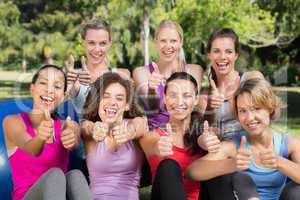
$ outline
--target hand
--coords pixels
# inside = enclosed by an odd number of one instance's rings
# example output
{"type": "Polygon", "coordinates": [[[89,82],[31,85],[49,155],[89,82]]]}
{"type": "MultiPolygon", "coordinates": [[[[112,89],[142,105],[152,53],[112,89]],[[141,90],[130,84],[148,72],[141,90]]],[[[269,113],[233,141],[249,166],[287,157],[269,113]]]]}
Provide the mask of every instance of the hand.
{"type": "Polygon", "coordinates": [[[92,139],[93,137],[94,141],[99,142],[103,141],[108,134],[109,130],[109,127],[107,123],[101,122],[99,121],[94,123],[91,131],[92,135],[92,139]]]}
{"type": "Polygon", "coordinates": [[[160,84],[163,84],[165,81],[166,80],[164,76],[160,74],[160,72],[158,67],[153,61],[152,63],[154,70],[151,74],[149,79],[148,84],[149,89],[154,90],[156,91],[160,84]]]}
{"type": "Polygon", "coordinates": [[[80,71],[79,72],[79,82],[83,85],[90,85],[91,83],[91,76],[86,64],[86,61],[84,56],[81,57],[82,70],[80,71]]]}
{"type": "Polygon", "coordinates": [[[251,162],[251,152],[246,149],[246,145],[247,141],[245,136],[242,136],[241,140],[240,147],[238,150],[236,157],[236,167],[238,171],[242,171],[248,169],[251,162]]]}
{"type": "Polygon", "coordinates": [[[78,73],[77,72],[74,68],[75,60],[73,56],[71,54],[68,59],[65,63],[67,71],[67,84],[69,89],[72,88],[76,81],[78,77],[78,73]]]}
{"type": "Polygon", "coordinates": [[[204,123],[204,129],[203,134],[199,136],[197,141],[199,146],[203,149],[208,151],[210,153],[216,153],[220,149],[221,143],[220,141],[214,132],[213,132],[211,127],[209,127],[209,124],[206,120],[204,123]]]}
{"type": "Polygon", "coordinates": [[[172,151],[173,146],[173,142],[172,135],[174,135],[174,133],[170,124],[168,124],[170,123],[166,124],[166,130],[165,130],[167,134],[166,136],[160,136],[160,138],[157,142],[155,148],[156,155],[162,157],[167,157],[172,155],[173,153],[173,149],[172,151]]]}
{"type": "Polygon", "coordinates": [[[260,164],[261,163],[263,167],[269,168],[273,168],[277,169],[278,167],[278,157],[272,149],[267,149],[262,151],[261,151],[259,155],[260,160],[260,164]]]}
{"type": "Polygon", "coordinates": [[[208,103],[210,108],[216,109],[222,106],[224,102],[225,98],[224,96],[225,92],[225,87],[224,83],[222,83],[219,89],[217,87],[213,79],[210,79],[210,83],[212,90],[210,96],[209,94],[208,103]]]}
{"type": "Polygon", "coordinates": [[[117,144],[118,145],[120,146],[121,145],[132,139],[136,133],[135,134],[135,130],[133,126],[126,126],[125,128],[125,124],[121,122],[121,123],[113,125],[112,129],[111,127],[111,132],[114,139],[117,144]]]}
{"type": "Polygon", "coordinates": [[[46,142],[45,141],[53,142],[53,132],[54,134],[53,120],[51,118],[50,112],[49,110],[45,110],[45,120],[43,120],[40,124],[37,129],[37,137],[39,137],[42,141],[46,142]]]}
{"type": "Polygon", "coordinates": [[[62,127],[62,130],[60,138],[63,146],[65,147],[63,148],[70,150],[74,148],[79,142],[79,138],[75,131],[76,129],[77,127],[78,129],[76,122],[72,121],[70,117],[68,116],[65,121],[62,127]]]}

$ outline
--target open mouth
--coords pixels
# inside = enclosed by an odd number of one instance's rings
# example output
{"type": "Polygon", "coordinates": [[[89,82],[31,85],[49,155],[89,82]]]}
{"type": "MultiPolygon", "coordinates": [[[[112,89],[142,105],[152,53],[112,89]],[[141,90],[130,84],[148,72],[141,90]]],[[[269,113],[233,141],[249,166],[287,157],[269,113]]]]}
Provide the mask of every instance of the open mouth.
{"type": "Polygon", "coordinates": [[[40,96],[40,98],[42,101],[43,102],[48,105],[52,104],[54,102],[54,98],[53,97],[45,96],[40,96]]]}
{"type": "Polygon", "coordinates": [[[105,110],[104,108],[105,114],[106,116],[110,118],[112,118],[116,116],[117,114],[117,109],[113,108],[106,108],[105,110]]]}
{"type": "Polygon", "coordinates": [[[169,57],[173,56],[175,52],[172,50],[170,51],[164,51],[162,52],[164,56],[169,57]]]}
{"type": "Polygon", "coordinates": [[[228,69],[229,65],[229,63],[223,63],[225,62],[221,63],[216,63],[217,67],[219,71],[223,71],[227,69],[228,69]]]}
{"type": "Polygon", "coordinates": [[[260,123],[258,122],[250,122],[252,123],[248,123],[247,126],[248,128],[252,130],[257,128],[260,123]]]}

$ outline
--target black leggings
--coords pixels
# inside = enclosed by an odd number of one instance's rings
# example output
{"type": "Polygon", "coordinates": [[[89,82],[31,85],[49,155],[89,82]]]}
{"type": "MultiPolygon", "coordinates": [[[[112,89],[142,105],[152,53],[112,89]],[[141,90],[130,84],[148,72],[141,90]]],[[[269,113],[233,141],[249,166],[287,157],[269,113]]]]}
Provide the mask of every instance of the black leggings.
{"type": "Polygon", "coordinates": [[[199,200],[234,200],[236,199],[233,192],[232,181],[232,174],[227,174],[229,175],[225,175],[213,178],[209,180],[201,182],[201,191],[199,196],[199,200]]]}
{"type": "MultiPolygon", "coordinates": [[[[233,177],[233,186],[236,191],[236,194],[238,198],[238,200],[246,200],[252,197],[259,197],[259,195],[257,192],[255,184],[250,176],[247,175],[243,173],[236,173],[233,177]]],[[[292,181],[288,181],[284,187],[282,191],[280,196],[280,200],[298,200],[300,195],[300,185],[292,181]]]]}
{"type": "Polygon", "coordinates": [[[183,180],[180,167],[176,161],[171,159],[168,159],[161,161],[157,169],[154,181],[152,187],[151,199],[154,200],[186,200],[186,194],[183,183],[183,180]]]}

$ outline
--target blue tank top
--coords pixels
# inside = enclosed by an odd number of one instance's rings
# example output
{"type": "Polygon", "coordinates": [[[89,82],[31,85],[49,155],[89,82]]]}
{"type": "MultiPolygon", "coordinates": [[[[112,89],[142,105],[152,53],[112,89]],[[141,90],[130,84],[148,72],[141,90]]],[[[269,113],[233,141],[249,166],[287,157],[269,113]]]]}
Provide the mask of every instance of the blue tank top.
{"type": "MultiPolygon", "coordinates": [[[[159,105],[160,107],[158,112],[151,111],[149,107],[146,106],[144,109],[145,109],[146,115],[147,116],[149,129],[153,129],[164,126],[169,120],[169,115],[166,109],[166,107],[163,101],[164,97],[164,87],[166,87],[162,84],[160,84],[157,90],[157,92],[159,95],[160,103],[159,105]]],[[[148,65],[150,73],[152,73],[154,70],[152,63],[148,65]]]]}
{"type": "MultiPolygon", "coordinates": [[[[261,200],[279,200],[280,195],[283,188],[286,182],[287,176],[276,169],[265,168],[256,165],[254,159],[252,159],[250,166],[246,171],[242,172],[248,174],[253,180],[256,185],[259,196],[261,200]]],[[[288,134],[283,135],[274,131],[273,136],[273,141],[276,155],[286,158],[288,157],[288,134]]],[[[240,135],[233,136],[233,140],[235,143],[238,149],[240,145],[240,139],[242,135],[246,135],[246,132],[243,130],[240,135]]],[[[250,150],[250,144],[247,140],[246,148],[250,150]]]]}

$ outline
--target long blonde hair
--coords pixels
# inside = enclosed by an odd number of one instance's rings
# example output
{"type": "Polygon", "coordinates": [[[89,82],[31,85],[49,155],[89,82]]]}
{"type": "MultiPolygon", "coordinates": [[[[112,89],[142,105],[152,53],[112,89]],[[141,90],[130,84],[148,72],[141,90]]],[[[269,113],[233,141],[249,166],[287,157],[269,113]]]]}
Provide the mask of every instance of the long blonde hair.
{"type": "MultiPolygon", "coordinates": [[[[175,29],[178,33],[181,41],[183,42],[184,39],[183,34],[183,30],[181,26],[176,22],[172,20],[162,20],[159,25],[155,32],[155,39],[157,40],[159,33],[163,28],[170,28],[175,29]]],[[[185,54],[183,48],[181,47],[179,51],[178,58],[179,65],[181,70],[184,71],[185,71],[186,60],[185,59],[185,54]]]]}

